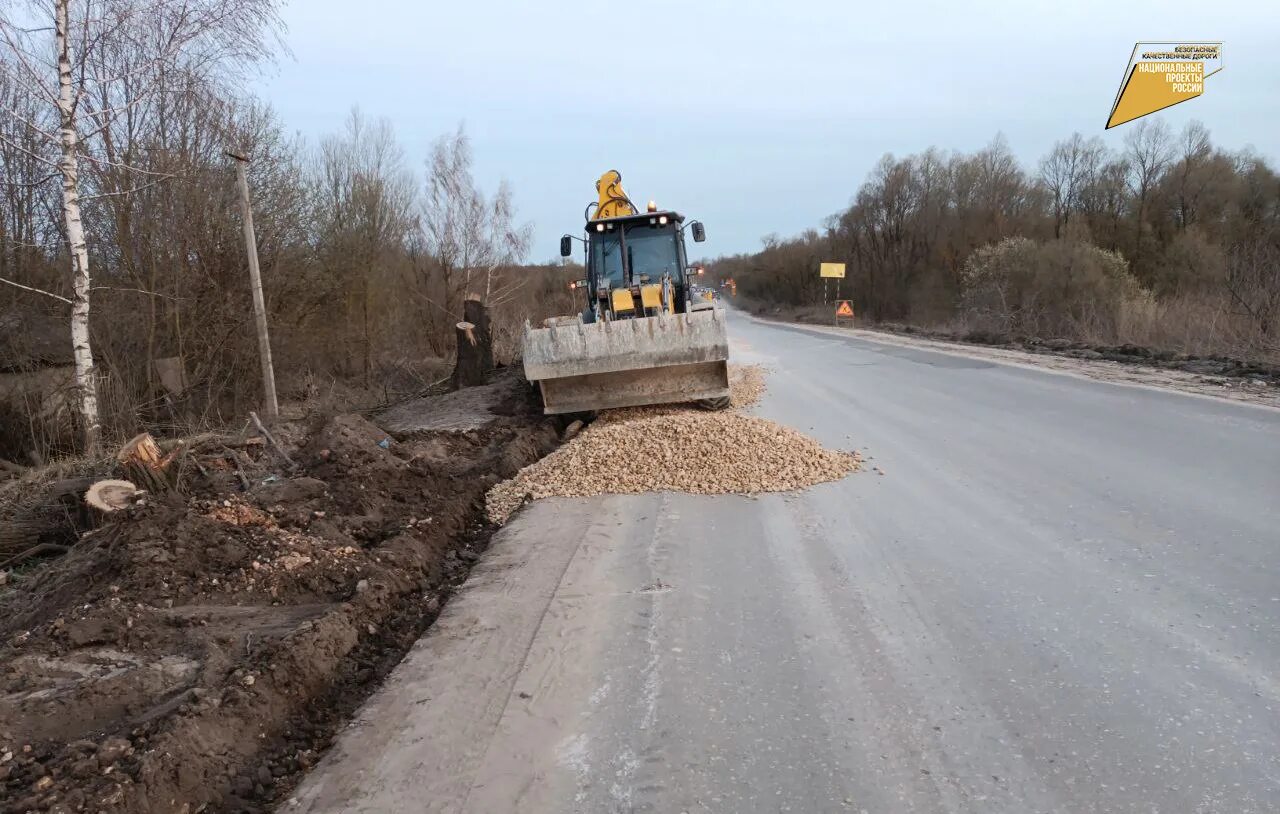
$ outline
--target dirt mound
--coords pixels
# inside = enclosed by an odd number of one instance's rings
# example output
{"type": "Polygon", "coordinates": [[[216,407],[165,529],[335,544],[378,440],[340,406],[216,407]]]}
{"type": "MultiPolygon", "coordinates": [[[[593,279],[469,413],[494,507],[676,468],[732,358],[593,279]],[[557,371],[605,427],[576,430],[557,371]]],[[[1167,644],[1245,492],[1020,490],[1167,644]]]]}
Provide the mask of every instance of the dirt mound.
{"type": "MultiPolygon", "coordinates": [[[[555,496],[576,497],[656,491],[677,491],[705,494],[788,491],[842,478],[859,467],[858,453],[828,451],[803,434],[768,420],[731,411],[707,412],[681,407],[629,408],[604,413],[582,433],[549,456],[521,470],[516,477],[491,489],[485,501],[490,521],[503,524],[516,509],[528,501],[555,496]]],[[[732,378],[735,407],[755,402],[764,389],[763,373],[758,367],[734,371],[732,378]]]]}
{"type": "Polygon", "coordinates": [[[327,744],[333,730],[418,637],[487,541],[482,502],[487,488],[538,458],[557,443],[557,425],[527,413],[495,418],[480,430],[419,435],[400,441],[358,415],[338,415],[290,452],[299,470],[285,474],[264,445],[246,446],[239,461],[253,488],[242,492],[234,473],[211,471],[191,484],[188,496],[154,500],[86,536],[63,558],[0,590],[0,811],[52,810],[151,811],[268,811],[327,744]]]}

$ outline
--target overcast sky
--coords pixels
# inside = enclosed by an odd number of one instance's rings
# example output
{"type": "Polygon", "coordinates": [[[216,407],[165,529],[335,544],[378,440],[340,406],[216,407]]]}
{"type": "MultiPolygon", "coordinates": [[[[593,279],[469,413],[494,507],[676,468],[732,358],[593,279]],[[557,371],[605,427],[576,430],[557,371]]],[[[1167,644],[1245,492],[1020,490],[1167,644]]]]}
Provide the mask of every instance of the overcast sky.
{"type": "Polygon", "coordinates": [[[1174,38],[1224,40],[1224,71],[1206,81],[1206,95],[1158,114],[1176,128],[1193,117],[1207,123],[1216,144],[1236,149],[1250,144],[1274,163],[1280,156],[1280,14],[1276,0],[1197,2],[890,2],[862,3],[849,0],[593,2],[411,2],[407,0],[293,0],[286,14],[291,55],[261,83],[260,93],[275,106],[286,125],[313,140],[340,127],[353,104],[369,116],[390,118],[418,174],[433,140],[463,122],[473,142],[478,180],[489,191],[505,176],[513,185],[521,218],[536,224],[533,261],[553,258],[560,233],[579,230],[598,175],[617,167],[632,198],[676,209],[707,223],[709,255],[755,250],[766,233],[795,234],[847,206],[870,167],[886,152],[903,155],[929,147],[973,151],[1001,132],[1028,167],[1058,140],[1077,130],[1118,146],[1127,127],[1102,131],[1134,41],[1174,38]]]}

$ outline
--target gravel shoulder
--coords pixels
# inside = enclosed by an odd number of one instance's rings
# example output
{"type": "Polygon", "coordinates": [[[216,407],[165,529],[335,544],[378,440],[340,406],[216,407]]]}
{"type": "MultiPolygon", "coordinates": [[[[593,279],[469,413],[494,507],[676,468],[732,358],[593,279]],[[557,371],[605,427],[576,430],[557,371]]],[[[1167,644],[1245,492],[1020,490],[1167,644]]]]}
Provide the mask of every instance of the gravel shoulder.
{"type": "Polygon", "coordinates": [[[1035,352],[917,337],[875,330],[776,321],[739,313],[745,317],[763,324],[784,325],[792,329],[855,337],[884,345],[933,351],[1002,364],[1042,370],[1117,384],[1169,390],[1241,403],[1280,408],[1280,386],[1250,379],[1199,374],[1181,370],[1123,363],[1102,359],[1083,359],[1046,352],[1035,352]]]}

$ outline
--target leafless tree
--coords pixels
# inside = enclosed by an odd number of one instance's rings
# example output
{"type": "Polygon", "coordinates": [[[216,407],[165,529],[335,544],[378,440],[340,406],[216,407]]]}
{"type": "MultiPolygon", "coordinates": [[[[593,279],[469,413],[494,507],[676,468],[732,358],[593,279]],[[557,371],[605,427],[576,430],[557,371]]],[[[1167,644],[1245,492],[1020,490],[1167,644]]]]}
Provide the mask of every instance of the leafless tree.
{"type": "Polygon", "coordinates": [[[1128,204],[1127,181],[1130,169],[1124,156],[1114,156],[1100,167],[1082,190],[1079,202],[1081,212],[1085,217],[1094,240],[1109,249],[1118,250],[1121,236],[1121,225],[1128,204]]]}
{"type": "Polygon", "coordinates": [[[1134,267],[1141,270],[1143,263],[1143,229],[1147,219],[1151,196],[1158,182],[1172,159],[1171,135],[1168,127],[1162,119],[1148,117],[1137,122],[1125,137],[1125,152],[1129,173],[1128,187],[1134,202],[1134,267]]]}
{"type": "Polygon", "coordinates": [[[367,122],[357,110],[352,110],[343,133],[325,138],[320,145],[316,180],[322,203],[316,217],[336,286],[337,302],[349,303],[347,319],[356,321],[363,351],[361,365],[366,387],[372,380],[374,337],[379,321],[376,315],[378,301],[398,296],[391,266],[402,257],[413,223],[416,181],[405,165],[404,155],[387,120],[367,122]]]}
{"type": "Polygon", "coordinates": [[[1191,120],[1178,136],[1176,161],[1170,180],[1173,190],[1172,194],[1175,223],[1179,229],[1185,230],[1196,221],[1201,197],[1213,181],[1212,167],[1214,155],[1208,129],[1199,121],[1191,120]]]}
{"type": "Polygon", "coordinates": [[[1253,322],[1261,339],[1274,351],[1276,345],[1275,330],[1280,327],[1280,242],[1273,236],[1271,240],[1257,239],[1233,247],[1228,255],[1226,287],[1237,308],[1253,322]]]}
{"type": "Polygon", "coordinates": [[[68,0],[32,0],[0,15],[0,36],[5,47],[2,70],[20,89],[20,95],[56,112],[52,117],[28,118],[21,106],[4,111],[35,134],[40,147],[26,151],[53,171],[61,181],[62,224],[71,262],[71,296],[41,292],[68,305],[84,447],[91,452],[98,447],[101,426],[94,356],[89,327],[93,282],[83,206],[98,197],[130,195],[161,181],[165,176],[134,165],[133,156],[117,153],[113,136],[119,128],[133,128],[144,107],[168,94],[216,86],[266,56],[266,42],[278,25],[277,0],[86,0],[73,4],[68,0]],[[84,165],[129,172],[130,183],[85,194],[82,172],[84,165]]]}
{"type": "Polygon", "coordinates": [[[524,277],[504,274],[504,269],[522,261],[528,250],[532,235],[531,225],[516,224],[512,190],[506,182],[502,182],[492,200],[487,198],[473,178],[471,147],[464,129],[460,127],[456,132],[437,141],[429,159],[422,221],[427,248],[437,264],[443,285],[444,302],[436,303],[450,313],[458,313],[462,298],[468,293],[481,293],[491,307],[509,301],[521,288],[524,277]]]}
{"type": "Polygon", "coordinates": [[[1070,138],[1056,143],[1051,151],[1040,163],[1040,178],[1052,198],[1055,221],[1055,237],[1060,236],[1063,228],[1069,221],[1072,214],[1080,210],[1085,190],[1097,176],[1106,158],[1106,148],[1098,137],[1086,139],[1079,133],[1074,133],[1070,138]]]}

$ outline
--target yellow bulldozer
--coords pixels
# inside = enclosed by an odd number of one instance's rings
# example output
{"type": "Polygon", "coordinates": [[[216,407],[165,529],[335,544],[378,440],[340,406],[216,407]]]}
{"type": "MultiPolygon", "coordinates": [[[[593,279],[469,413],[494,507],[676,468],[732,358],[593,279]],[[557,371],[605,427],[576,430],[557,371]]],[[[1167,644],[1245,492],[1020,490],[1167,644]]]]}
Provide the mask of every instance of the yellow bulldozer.
{"type": "Polygon", "coordinates": [[[583,310],[578,315],[549,318],[539,329],[526,324],[523,347],[525,377],[539,384],[546,414],[584,412],[621,407],[693,401],[713,410],[729,404],[728,345],[724,313],[714,302],[694,295],[694,280],[699,271],[688,264],[685,247],[686,229],[696,243],[706,240],[703,224],[650,203],[642,213],[623,191],[620,173],[611,169],[597,183],[598,200],[587,207],[584,238],[566,234],[561,239],[561,256],[571,257],[575,240],[584,244],[586,277],[570,285],[584,297],[583,310]]]}

